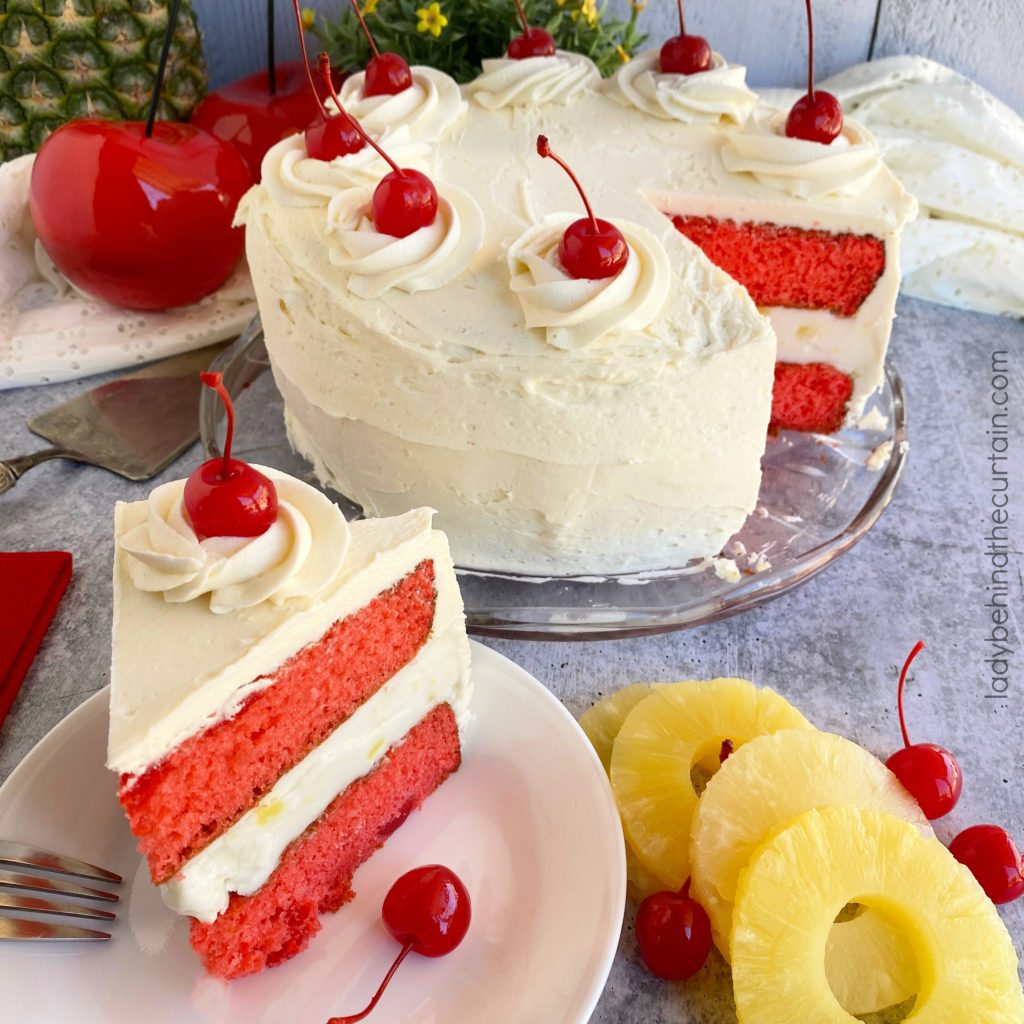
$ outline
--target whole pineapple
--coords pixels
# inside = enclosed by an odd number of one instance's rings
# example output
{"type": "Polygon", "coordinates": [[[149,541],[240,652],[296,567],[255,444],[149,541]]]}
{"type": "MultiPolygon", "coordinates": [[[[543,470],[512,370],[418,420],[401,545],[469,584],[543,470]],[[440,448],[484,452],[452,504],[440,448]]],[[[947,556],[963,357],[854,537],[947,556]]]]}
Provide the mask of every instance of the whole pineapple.
{"type": "MultiPolygon", "coordinates": [[[[80,117],[137,120],[146,118],[167,23],[169,0],[0,0],[0,162],[37,150],[48,135],[66,121],[80,117]]],[[[189,0],[182,0],[157,116],[172,121],[186,118],[205,91],[207,76],[195,14],[189,0]]]]}

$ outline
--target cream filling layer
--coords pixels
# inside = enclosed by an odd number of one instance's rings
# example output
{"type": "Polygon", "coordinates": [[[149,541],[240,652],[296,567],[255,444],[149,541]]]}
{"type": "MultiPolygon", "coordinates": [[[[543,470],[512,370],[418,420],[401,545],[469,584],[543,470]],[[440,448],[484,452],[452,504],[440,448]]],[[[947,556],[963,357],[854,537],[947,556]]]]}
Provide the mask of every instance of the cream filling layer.
{"type": "Polygon", "coordinates": [[[324,812],[333,799],[353,782],[370,772],[391,748],[436,705],[446,701],[453,709],[462,731],[468,718],[469,686],[468,646],[458,623],[438,636],[432,637],[412,661],[403,668],[300,763],[282,776],[268,794],[233,826],[190,860],[172,879],[158,888],[166,904],[174,911],[209,923],[227,908],[231,892],[247,897],[264,885],[277,866],[287,846],[324,812]]]}

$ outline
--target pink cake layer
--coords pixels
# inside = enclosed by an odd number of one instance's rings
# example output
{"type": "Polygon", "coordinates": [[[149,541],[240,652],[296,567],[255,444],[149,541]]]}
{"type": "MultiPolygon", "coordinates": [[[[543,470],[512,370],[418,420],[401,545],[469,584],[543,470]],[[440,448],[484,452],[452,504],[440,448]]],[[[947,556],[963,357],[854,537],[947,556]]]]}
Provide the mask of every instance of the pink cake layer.
{"type": "Polygon", "coordinates": [[[718,266],[746,288],[756,305],[828,310],[843,317],[854,316],[885,270],[885,245],[878,237],[754,222],[741,223],[709,217],[675,215],[671,218],[677,229],[693,242],[718,266]]]}
{"type": "Polygon", "coordinates": [[[138,776],[122,775],[118,794],[142,853],[146,855],[154,884],[160,884],[259,801],[283,773],[300,761],[414,656],[430,633],[436,602],[433,562],[425,560],[409,575],[354,614],[334,624],[322,638],[299,651],[274,673],[273,681],[250,698],[233,717],[192,736],[161,761],[138,776]]]}
{"type": "Polygon", "coordinates": [[[378,849],[436,787],[459,766],[461,758],[457,725],[450,706],[443,704],[434,708],[399,742],[369,774],[351,784],[304,833],[287,848],[276,870],[261,889],[249,897],[231,896],[228,908],[209,925],[192,919],[190,942],[209,972],[228,980],[261,971],[300,953],[321,927],[318,914],[334,911],[354,896],[350,881],[356,868],[378,849]]]}
{"type": "Polygon", "coordinates": [[[844,419],[846,407],[853,389],[853,382],[849,376],[828,364],[820,363],[797,364],[777,362],[775,368],[769,433],[775,434],[782,430],[790,430],[829,433],[839,430],[844,419]]]}

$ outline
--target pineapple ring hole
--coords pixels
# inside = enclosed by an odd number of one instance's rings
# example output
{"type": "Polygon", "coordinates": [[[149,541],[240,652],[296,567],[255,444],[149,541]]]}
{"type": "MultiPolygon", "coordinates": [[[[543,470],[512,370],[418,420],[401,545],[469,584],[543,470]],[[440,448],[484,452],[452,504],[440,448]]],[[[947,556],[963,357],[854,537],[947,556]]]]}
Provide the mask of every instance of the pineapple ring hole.
{"type": "Polygon", "coordinates": [[[843,992],[837,991],[833,985],[832,974],[826,958],[826,977],[833,995],[844,1009],[864,1024],[900,1024],[913,1012],[920,986],[920,975],[916,955],[898,915],[892,915],[862,899],[850,899],[835,916],[830,934],[830,940],[841,936],[841,930],[850,926],[850,922],[859,921],[861,926],[884,926],[889,938],[884,951],[870,942],[857,941],[853,950],[848,941],[844,944],[848,953],[858,957],[858,971],[863,978],[868,971],[877,974],[890,971],[894,963],[905,964],[904,991],[912,990],[912,994],[900,1002],[869,1012],[858,1012],[848,1004],[843,992]],[[875,920],[864,920],[869,917],[875,920]]]}
{"type": "Polygon", "coordinates": [[[863,904],[855,902],[848,902],[836,916],[834,920],[834,924],[839,924],[853,920],[865,912],[867,908],[863,904]]]}
{"type": "Polygon", "coordinates": [[[712,777],[721,768],[720,754],[723,743],[730,737],[723,736],[706,740],[696,748],[691,762],[689,774],[691,784],[696,795],[700,797],[712,777]]]}

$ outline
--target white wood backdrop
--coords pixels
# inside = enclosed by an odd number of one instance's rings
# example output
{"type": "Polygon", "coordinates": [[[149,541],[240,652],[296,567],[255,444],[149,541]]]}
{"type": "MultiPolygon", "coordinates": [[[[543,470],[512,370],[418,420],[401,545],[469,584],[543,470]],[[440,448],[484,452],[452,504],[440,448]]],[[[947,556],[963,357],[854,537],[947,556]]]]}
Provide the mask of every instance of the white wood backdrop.
{"type": "MultiPolygon", "coordinates": [[[[931,57],[977,80],[1019,112],[1024,113],[1024,0],[820,0],[815,4],[816,74],[820,78],[868,58],[874,33],[874,57],[913,53],[931,57]]],[[[688,31],[704,35],[716,51],[747,67],[751,86],[801,86],[806,78],[806,26],[803,0],[684,0],[688,31]]],[[[258,69],[265,58],[265,0],[193,0],[205,37],[213,87],[258,69]]],[[[649,0],[640,23],[657,44],[677,31],[676,0],[649,0]]],[[[279,53],[285,58],[297,55],[291,2],[276,0],[279,53]]],[[[348,0],[304,0],[303,4],[332,16],[348,6],[348,0]]],[[[608,0],[610,13],[629,12],[629,0],[608,0]]],[[[460,0],[440,0],[449,17],[457,17],[460,0]]]]}

